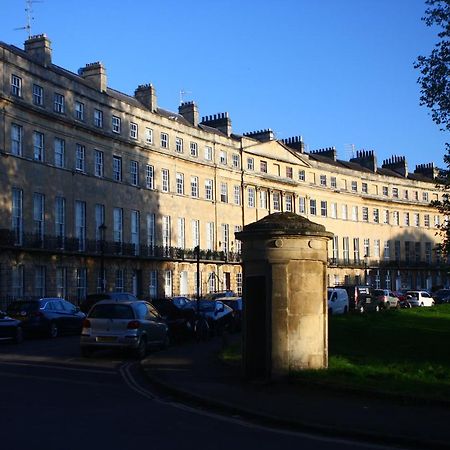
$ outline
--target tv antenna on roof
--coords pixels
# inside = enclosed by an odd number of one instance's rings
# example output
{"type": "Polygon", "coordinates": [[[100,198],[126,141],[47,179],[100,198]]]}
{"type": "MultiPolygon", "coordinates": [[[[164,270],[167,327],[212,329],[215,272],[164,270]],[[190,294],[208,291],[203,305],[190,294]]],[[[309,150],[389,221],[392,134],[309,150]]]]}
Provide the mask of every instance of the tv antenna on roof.
{"type": "Polygon", "coordinates": [[[182,97],[186,94],[190,94],[191,93],[190,91],[186,91],[183,89],[181,89],[179,93],[180,95],[180,106],[184,101],[184,97],[182,97]]]}
{"type": "Polygon", "coordinates": [[[31,38],[32,33],[31,32],[31,24],[34,19],[33,15],[33,4],[36,3],[43,3],[43,1],[39,0],[26,0],[25,2],[26,6],[25,8],[27,20],[27,25],[23,27],[17,28],[14,29],[17,30],[27,30],[28,34],[28,38],[31,38]]]}
{"type": "Polygon", "coordinates": [[[355,156],[355,144],[344,144],[345,152],[350,158],[354,158],[355,156]]]}

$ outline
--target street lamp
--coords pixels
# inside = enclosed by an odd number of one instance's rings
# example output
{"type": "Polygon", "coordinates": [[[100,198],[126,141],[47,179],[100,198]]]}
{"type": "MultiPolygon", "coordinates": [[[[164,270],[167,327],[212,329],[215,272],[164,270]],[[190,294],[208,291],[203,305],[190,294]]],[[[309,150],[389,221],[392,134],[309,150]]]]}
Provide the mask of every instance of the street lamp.
{"type": "Polygon", "coordinates": [[[364,267],[365,280],[364,284],[367,285],[368,283],[368,271],[369,261],[369,257],[366,253],[364,256],[364,267]]]}
{"type": "Polygon", "coordinates": [[[100,232],[100,266],[101,288],[101,293],[105,292],[105,277],[104,260],[104,256],[105,236],[107,227],[104,222],[98,227],[98,228],[100,232]]]}

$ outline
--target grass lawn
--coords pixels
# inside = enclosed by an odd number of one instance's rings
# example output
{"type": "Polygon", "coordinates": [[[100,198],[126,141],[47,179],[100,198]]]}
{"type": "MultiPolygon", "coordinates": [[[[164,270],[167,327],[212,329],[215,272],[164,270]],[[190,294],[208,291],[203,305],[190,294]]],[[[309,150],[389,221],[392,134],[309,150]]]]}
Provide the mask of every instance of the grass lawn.
{"type": "MultiPolygon", "coordinates": [[[[292,374],[293,381],[301,382],[305,380],[322,383],[327,385],[380,392],[393,393],[429,399],[450,399],[450,305],[439,305],[431,308],[417,308],[387,311],[360,315],[356,314],[329,317],[329,368],[325,370],[310,370],[297,372],[292,374]]],[[[232,360],[240,359],[240,348],[231,348],[223,354],[224,359],[232,360]]]]}

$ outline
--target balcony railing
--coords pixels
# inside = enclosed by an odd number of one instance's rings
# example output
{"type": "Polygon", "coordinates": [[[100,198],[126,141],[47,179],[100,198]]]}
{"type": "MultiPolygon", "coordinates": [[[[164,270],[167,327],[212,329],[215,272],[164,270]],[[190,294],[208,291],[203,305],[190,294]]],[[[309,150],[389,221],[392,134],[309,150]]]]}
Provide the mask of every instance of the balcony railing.
{"type": "Polygon", "coordinates": [[[328,262],[328,266],[333,267],[342,267],[360,269],[372,269],[376,268],[385,269],[414,268],[423,268],[421,269],[431,268],[435,269],[448,267],[448,263],[443,260],[436,261],[420,259],[409,259],[407,260],[403,259],[399,260],[391,259],[367,259],[369,260],[361,259],[357,260],[353,259],[345,259],[329,258],[328,262]]]}
{"type": "MultiPolygon", "coordinates": [[[[196,260],[197,257],[193,249],[184,249],[176,247],[158,246],[150,246],[142,244],[137,245],[133,243],[117,242],[86,239],[81,239],[70,237],[60,237],[52,235],[47,235],[41,236],[31,233],[23,233],[19,235],[12,230],[6,229],[0,229],[0,248],[19,249],[30,251],[43,251],[55,253],[74,254],[78,254],[109,257],[123,257],[141,259],[196,260]]],[[[200,260],[204,261],[231,262],[240,262],[241,258],[240,254],[231,252],[204,250],[200,250],[200,260]]]]}

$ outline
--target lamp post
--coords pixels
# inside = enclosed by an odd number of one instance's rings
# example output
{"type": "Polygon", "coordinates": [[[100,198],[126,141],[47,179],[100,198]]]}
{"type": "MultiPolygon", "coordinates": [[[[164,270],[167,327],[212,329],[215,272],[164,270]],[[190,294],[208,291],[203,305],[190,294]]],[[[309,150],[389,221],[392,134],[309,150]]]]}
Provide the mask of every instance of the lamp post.
{"type": "Polygon", "coordinates": [[[368,269],[369,261],[369,257],[366,253],[366,255],[364,255],[364,265],[365,269],[364,272],[365,276],[365,280],[364,284],[367,285],[368,283],[368,269]]]}
{"type": "Polygon", "coordinates": [[[104,258],[105,235],[107,227],[104,222],[97,228],[99,228],[100,234],[100,266],[101,288],[101,293],[105,292],[105,279],[104,258]]]}
{"type": "Polygon", "coordinates": [[[198,244],[194,249],[194,251],[196,258],[196,271],[197,269],[196,276],[196,282],[197,286],[196,293],[196,303],[197,315],[199,314],[199,310],[200,290],[200,248],[198,244]]]}

